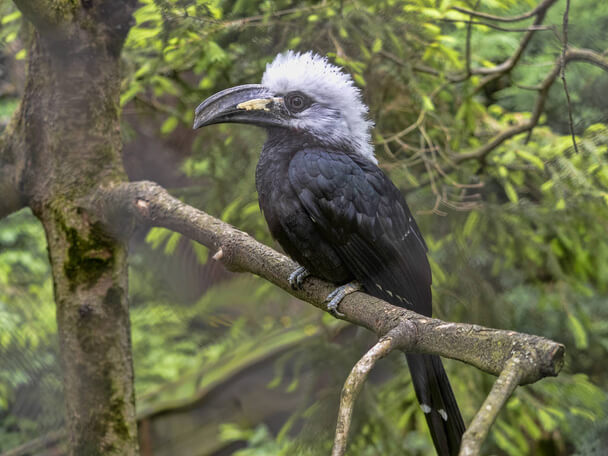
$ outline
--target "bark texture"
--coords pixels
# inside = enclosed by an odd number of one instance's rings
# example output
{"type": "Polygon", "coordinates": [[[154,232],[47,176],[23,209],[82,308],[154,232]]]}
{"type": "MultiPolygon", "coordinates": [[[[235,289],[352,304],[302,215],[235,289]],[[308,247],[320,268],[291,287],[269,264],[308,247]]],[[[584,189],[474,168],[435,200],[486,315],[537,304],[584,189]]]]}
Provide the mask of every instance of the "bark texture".
{"type": "MultiPolygon", "coordinates": [[[[563,345],[542,337],[505,330],[494,329],[463,323],[450,323],[420,315],[407,309],[395,306],[361,292],[346,295],[339,307],[343,319],[371,330],[381,337],[390,332],[392,336],[396,348],[410,352],[434,354],[462,361],[497,376],[503,372],[508,362],[516,355],[521,359],[519,384],[533,383],[547,376],[556,376],[562,367],[565,349],[563,345]]],[[[292,289],[287,279],[297,266],[292,260],[255,240],[247,234],[171,196],[165,189],[150,181],[125,183],[101,189],[89,202],[108,226],[132,227],[138,224],[161,226],[183,234],[216,252],[212,259],[220,261],[230,270],[251,272],[275,284],[293,295],[326,311],[326,296],[335,289],[335,285],[310,276],[300,289],[292,289]]],[[[125,235],[130,234],[125,227],[125,235]]]]}
{"type": "MultiPolygon", "coordinates": [[[[428,353],[460,360],[499,377],[495,385],[464,436],[460,456],[472,456],[480,453],[481,446],[498,414],[517,385],[535,382],[547,376],[557,376],[563,365],[565,347],[559,343],[537,336],[461,323],[447,323],[440,320],[423,316],[362,293],[358,292],[347,295],[340,303],[341,318],[374,331],[381,339],[354,367],[343,388],[332,456],[345,455],[353,405],[364,382],[376,361],[396,348],[407,353],[428,353]]],[[[172,197],[161,187],[151,182],[142,181],[121,184],[100,189],[89,201],[89,205],[108,226],[122,226],[126,236],[137,223],[164,227],[183,234],[199,242],[215,252],[212,258],[232,270],[252,272],[319,308],[326,310],[326,297],[336,286],[313,277],[307,278],[300,288],[293,289],[287,279],[297,266],[293,261],[229,225],[172,197]]]]}
{"type": "Polygon", "coordinates": [[[22,101],[1,143],[0,158],[11,166],[3,169],[1,188],[10,191],[10,202],[0,207],[0,216],[27,204],[41,221],[45,229],[52,268],[64,381],[67,423],[71,455],[133,455],[137,453],[136,425],[127,295],[127,254],[124,242],[109,235],[93,214],[80,204],[98,187],[124,181],[125,175],[122,164],[119,113],[120,80],[119,59],[121,48],[130,26],[135,1],[94,1],[24,0],[15,2],[29,23],[28,72],[22,101]]]}

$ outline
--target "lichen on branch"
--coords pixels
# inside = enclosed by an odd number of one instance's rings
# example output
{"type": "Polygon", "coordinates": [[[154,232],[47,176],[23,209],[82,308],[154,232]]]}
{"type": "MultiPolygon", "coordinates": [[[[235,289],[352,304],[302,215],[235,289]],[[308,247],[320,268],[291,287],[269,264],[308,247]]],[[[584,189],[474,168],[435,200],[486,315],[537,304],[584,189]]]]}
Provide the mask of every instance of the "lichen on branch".
{"type": "MultiPolygon", "coordinates": [[[[396,349],[411,352],[434,354],[462,361],[499,377],[494,388],[473,422],[467,441],[467,448],[479,448],[498,412],[517,385],[535,382],[547,376],[557,376],[563,364],[564,346],[542,337],[510,331],[492,329],[464,323],[451,323],[423,316],[357,291],[348,295],[340,304],[341,319],[368,328],[377,334],[380,340],[357,364],[348,379],[342,397],[334,454],[344,454],[353,404],[364,381],[376,360],[396,349]]],[[[154,183],[143,181],[115,185],[101,189],[88,201],[88,205],[107,226],[110,231],[118,232],[111,227],[121,226],[124,236],[130,236],[129,230],[124,231],[125,225],[132,228],[139,224],[163,227],[176,231],[204,245],[214,252],[213,258],[231,270],[251,272],[271,282],[297,297],[326,311],[325,297],[336,286],[313,277],[307,279],[301,289],[293,289],[287,279],[297,266],[292,260],[255,240],[247,234],[171,196],[165,189],[154,183]]],[[[467,450],[467,455],[478,454],[477,450],[467,450]]]]}
{"type": "MultiPolygon", "coordinates": [[[[332,284],[313,277],[306,280],[302,288],[294,290],[286,279],[298,265],[285,256],[258,242],[247,234],[173,197],[165,190],[155,183],[143,181],[121,184],[98,191],[89,203],[109,227],[121,226],[125,235],[124,227],[139,224],[164,227],[180,233],[204,245],[214,252],[222,251],[221,261],[230,270],[251,272],[271,282],[297,297],[326,311],[325,297],[336,287],[332,284]]],[[[343,319],[371,330],[381,337],[400,325],[408,326],[408,348],[411,352],[430,353],[459,360],[498,376],[515,353],[520,355],[524,372],[520,383],[532,383],[544,377],[557,375],[563,364],[564,346],[542,337],[509,331],[486,328],[464,323],[449,323],[433,318],[426,317],[357,291],[347,296],[340,304],[340,310],[344,315],[343,319]]]]}

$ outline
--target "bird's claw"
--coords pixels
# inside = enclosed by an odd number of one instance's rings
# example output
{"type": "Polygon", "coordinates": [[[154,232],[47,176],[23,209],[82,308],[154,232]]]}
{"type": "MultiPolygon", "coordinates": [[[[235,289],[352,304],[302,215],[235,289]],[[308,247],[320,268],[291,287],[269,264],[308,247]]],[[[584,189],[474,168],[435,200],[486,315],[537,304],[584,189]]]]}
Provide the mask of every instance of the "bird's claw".
{"type": "Polygon", "coordinates": [[[288,281],[292,289],[300,289],[302,286],[304,281],[310,274],[304,267],[300,266],[290,274],[288,278],[288,281]]]}
{"type": "Polygon", "coordinates": [[[337,310],[340,303],[347,295],[362,289],[361,285],[356,282],[351,282],[335,289],[326,297],[325,302],[328,302],[327,306],[327,310],[333,315],[337,318],[346,316],[337,310]]]}

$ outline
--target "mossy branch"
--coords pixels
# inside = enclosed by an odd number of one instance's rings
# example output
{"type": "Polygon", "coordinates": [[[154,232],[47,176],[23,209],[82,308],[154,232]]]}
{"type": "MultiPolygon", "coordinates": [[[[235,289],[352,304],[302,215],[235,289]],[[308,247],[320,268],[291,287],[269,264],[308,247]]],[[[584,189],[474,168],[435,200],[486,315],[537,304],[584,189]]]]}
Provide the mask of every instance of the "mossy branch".
{"type": "Polygon", "coordinates": [[[68,0],[14,0],[15,5],[21,11],[25,18],[33,24],[38,31],[45,31],[50,29],[57,30],[59,26],[72,20],[75,13],[80,6],[79,3],[72,2],[68,0]]]}
{"type": "MultiPolygon", "coordinates": [[[[464,323],[450,323],[420,315],[412,311],[395,306],[361,292],[349,294],[342,302],[339,309],[344,320],[370,329],[381,338],[389,335],[390,347],[413,353],[428,353],[459,360],[502,378],[514,368],[517,372],[515,385],[535,382],[547,376],[556,376],[563,365],[564,346],[542,337],[515,332],[488,328],[464,323]],[[514,358],[518,360],[516,368],[512,367],[514,358]]],[[[316,278],[307,278],[301,289],[293,290],[286,279],[297,266],[292,260],[255,240],[247,234],[169,195],[166,190],[154,183],[145,181],[121,184],[99,190],[88,204],[114,233],[128,236],[136,224],[164,227],[180,233],[204,245],[214,252],[213,258],[222,262],[229,270],[251,272],[271,282],[297,297],[326,311],[325,297],[336,287],[332,284],[316,278]]],[[[386,350],[380,350],[380,357],[386,354],[386,350]]],[[[508,394],[504,398],[495,403],[504,403],[508,394]]],[[[486,434],[476,433],[483,439],[486,434]]]]}

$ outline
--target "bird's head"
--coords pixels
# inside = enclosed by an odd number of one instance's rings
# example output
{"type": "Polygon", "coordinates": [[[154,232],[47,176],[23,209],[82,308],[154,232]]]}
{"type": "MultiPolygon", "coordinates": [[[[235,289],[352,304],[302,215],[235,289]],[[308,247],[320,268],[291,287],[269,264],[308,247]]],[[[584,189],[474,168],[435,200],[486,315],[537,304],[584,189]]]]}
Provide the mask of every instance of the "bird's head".
{"type": "Polygon", "coordinates": [[[367,119],[368,108],[362,101],[360,90],[355,86],[351,77],[325,58],[311,52],[303,53],[290,51],[278,55],[266,68],[261,84],[251,84],[230,88],[211,96],[197,107],[194,123],[194,129],[217,123],[245,123],[265,127],[283,128],[308,135],[319,144],[331,147],[350,147],[354,151],[375,162],[370,132],[373,123],[367,119]]]}

